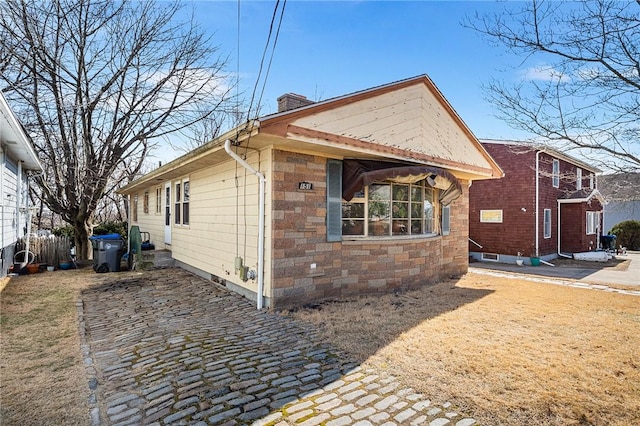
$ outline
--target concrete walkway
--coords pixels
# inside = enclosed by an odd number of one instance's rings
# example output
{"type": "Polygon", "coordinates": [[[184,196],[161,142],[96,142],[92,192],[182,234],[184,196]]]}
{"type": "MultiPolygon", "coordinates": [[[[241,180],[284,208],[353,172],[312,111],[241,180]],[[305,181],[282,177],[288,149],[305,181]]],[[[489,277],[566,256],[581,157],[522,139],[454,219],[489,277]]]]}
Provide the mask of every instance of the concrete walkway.
{"type": "Polygon", "coordinates": [[[446,425],[467,426],[475,424],[475,420],[458,413],[451,404],[433,405],[425,396],[405,387],[394,378],[373,370],[365,370],[320,341],[311,327],[272,313],[257,311],[249,301],[219,286],[179,269],[160,269],[137,274],[109,275],[104,284],[84,292],[78,306],[83,342],[82,349],[90,379],[93,424],[116,425],[136,424],[257,425],[267,426],[308,425],[446,425]]]}
{"type": "Polygon", "coordinates": [[[627,255],[615,256],[619,259],[630,259],[631,261],[628,269],[624,271],[606,267],[598,269],[569,267],[555,267],[543,265],[539,266],[518,266],[514,264],[509,264],[490,262],[470,263],[469,272],[484,274],[495,274],[503,276],[511,276],[520,278],[527,277],[532,280],[541,281],[577,287],[590,288],[640,296],[640,252],[628,252],[627,255]]]}

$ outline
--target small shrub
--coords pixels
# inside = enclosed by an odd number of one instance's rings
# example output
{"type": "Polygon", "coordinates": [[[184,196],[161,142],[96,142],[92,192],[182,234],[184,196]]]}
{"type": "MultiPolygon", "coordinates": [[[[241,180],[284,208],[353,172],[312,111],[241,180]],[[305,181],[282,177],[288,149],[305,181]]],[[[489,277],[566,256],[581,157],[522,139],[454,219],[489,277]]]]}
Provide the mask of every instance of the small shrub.
{"type": "Polygon", "coordinates": [[[617,236],[616,245],[625,247],[630,250],[640,250],[640,220],[627,220],[615,225],[612,229],[611,233],[617,236]]]}
{"type": "Polygon", "coordinates": [[[108,221],[100,224],[94,227],[93,231],[93,235],[104,235],[116,233],[122,235],[120,236],[126,239],[127,237],[127,222],[123,221],[108,221]]]}

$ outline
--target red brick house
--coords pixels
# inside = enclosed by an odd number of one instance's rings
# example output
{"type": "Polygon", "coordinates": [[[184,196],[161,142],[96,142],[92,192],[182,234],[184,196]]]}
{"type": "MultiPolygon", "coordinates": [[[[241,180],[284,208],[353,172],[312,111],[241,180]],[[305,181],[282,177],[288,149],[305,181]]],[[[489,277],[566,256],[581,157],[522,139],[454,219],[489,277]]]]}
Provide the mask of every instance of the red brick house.
{"type": "Polygon", "coordinates": [[[548,261],[562,255],[599,249],[604,199],[598,190],[596,174],[601,171],[583,162],[550,148],[529,143],[512,141],[482,140],[482,144],[503,170],[505,174],[502,179],[474,182],[470,188],[469,245],[470,256],[477,260],[513,263],[520,252],[527,264],[532,256],[548,261]]]}

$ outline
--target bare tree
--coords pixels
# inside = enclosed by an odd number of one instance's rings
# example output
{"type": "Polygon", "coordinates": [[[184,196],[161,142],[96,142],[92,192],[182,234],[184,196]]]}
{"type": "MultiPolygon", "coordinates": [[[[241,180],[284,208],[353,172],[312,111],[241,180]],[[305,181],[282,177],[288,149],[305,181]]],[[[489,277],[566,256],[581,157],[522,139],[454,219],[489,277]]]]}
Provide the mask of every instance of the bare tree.
{"type": "Polygon", "coordinates": [[[499,117],[507,121],[512,127],[524,130],[551,142],[560,151],[577,150],[594,164],[606,170],[640,170],[640,0],[625,2],[614,0],[584,0],[576,2],[541,1],[534,0],[517,10],[509,2],[502,13],[479,16],[465,24],[481,33],[490,40],[523,58],[523,65],[532,59],[546,61],[546,65],[529,68],[537,77],[512,85],[495,80],[486,85],[488,96],[497,108],[499,117]]]}
{"type": "Polygon", "coordinates": [[[216,109],[224,105],[230,92],[223,70],[226,60],[218,55],[217,49],[178,1],[159,2],[152,0],[3,0],[0,5],[0,79],[9,100],[33,139],[39,156],[45,167],[45,174],[37,180],[40,195],[48,208],[74,227],[78,257],[87,259],[92,253],[87,239],[92,233],[95,211],[101,199],[112,192],[118,183],[140,171],[144,158],[157,138],[176,133],[216,113],[216,109]]]}

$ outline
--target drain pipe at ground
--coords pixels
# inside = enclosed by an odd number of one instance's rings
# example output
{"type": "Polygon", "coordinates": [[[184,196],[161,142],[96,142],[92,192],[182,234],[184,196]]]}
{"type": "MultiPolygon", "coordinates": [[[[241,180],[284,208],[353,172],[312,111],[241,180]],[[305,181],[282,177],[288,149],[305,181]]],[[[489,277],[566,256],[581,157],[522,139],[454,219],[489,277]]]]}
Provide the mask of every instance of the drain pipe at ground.
{"type": "Polygon", "coordinates": [[[265,210],[265,176],[256,170],[244,160],[231,150],[231,141],[226,139],[225,146],[225,150],[232,158],[246,169],[258,177],[259,181],[259,210],[258,239],[258,265],[257,278],[258,282],[257,297],[257,309],[263,309],[264,278],[263,274],[264,270],[264,256],[265,210]]]}

